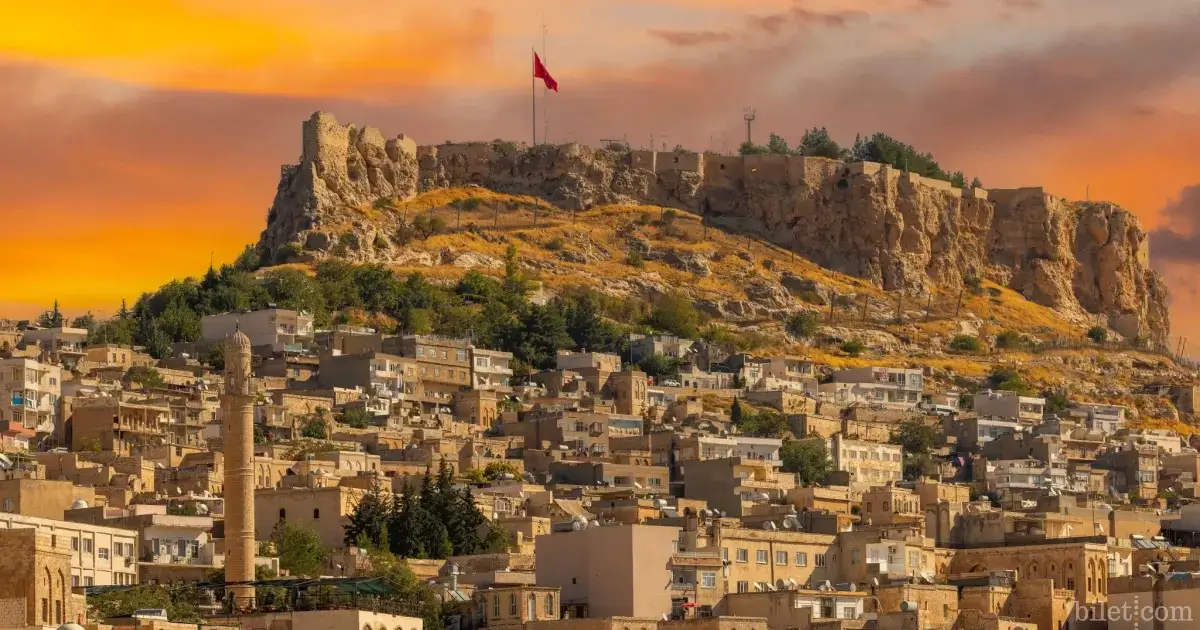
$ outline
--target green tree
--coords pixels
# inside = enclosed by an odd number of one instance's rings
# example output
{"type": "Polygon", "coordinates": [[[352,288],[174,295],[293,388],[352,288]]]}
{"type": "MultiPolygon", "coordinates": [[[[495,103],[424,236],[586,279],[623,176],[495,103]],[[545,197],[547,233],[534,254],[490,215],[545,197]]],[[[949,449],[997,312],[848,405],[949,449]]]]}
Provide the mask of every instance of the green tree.
{"type": "Polygon", "coordinates": [[[768,153],[784,155],[790,155],[792,152],[786,140],[780,136],[774,133],[769,134],[768,142],[766,146],[768,153]]]}
{"type": "Polygon", "coordinates": [[[387,550],[375,548],[368,551],[369,569],[368,576],[380,579],[389,585],[394,591],[385,598],[398,607],[399,613],[405,616],[422,618],[424,628],[435,629],[444,627],[441,611],[442,605],[435,591],[416,577],[404,559],[387,550]]]}
{"type": "Polygon", "coordinates": [[[314,528],[281,521],[271,537],[278,554],[280,567],[297,576],[314,577],[319,575],[328,562],[330,551],[321,539],[320,535],[314,528]]]}
{"type": "Polygon", "coordinates": [[[734,426],[738,426],[742,422],[745,412],[740,402],[740,399],[735,397],[731,406],[730,413],[730,421],[734,426]]]}
{"type": "Polygon", "coordinates": [[[51,310],[45,311],[38,317],[35,323],[38,327],[45,328],[51,328],[63,326],[64,318],[60,310],[58,300],[55,299],[51,310]]]}
{"type": "Polygon", "coordinates": [[[744,156],[747,155],[751,155],[768,153],[769,149],[765,146],[757,145],[748,140],[739,145],[739,154],[744,156]]]}
{"type": "Polygon", "coordinates": [[[88,596],[87,604],[99,618],[122,617],[129,618],[136,610],[151,609],[164,609],[170,622],[200,624],[202,618],[193,602],[197,600],[195,590],[188,588],[171,587],[160,585],[141,585],[127,589],[110,591],[88,596]]]}
{"type": "Polygon", "coordinates": [[[657,329],[685,338],[693,338],[698,336],[701,319],[700,315],[689,298],[681,292],[673,291],[662,296],[657,300],[647,323],[657,329]]]}
{"type": "Polygon", "coordinates": [[[638,364],[638,367],[649,376],[658,379],[665,377],[678,375],[681,367],[681,362],[679,359],[655,353],[646,355],[638,364]]]}
{"type": "Polygon", "coordinates": [[[895,432],[892,437],[892,443],[900,445],[907,454],[926,454],[930,452],[937,440],[938,433],[934,428],[915,418],[907,418],[897,424],[895,432]]]}
{"type": "Polygon", "coordinates": [[[823,481],[832,472],[832,464],[827,450],[823,442],[819,440],[785,440],[781,449],[781,468],[786,472],[795,473],[803,484],[809,485],[823,481]]]}
{"type": "Polygon", "coordinates": [[[809,311],[800,311],[789,318],[787,325],[788,332],[797,337],[802,338],[812,338],[820,329],[821,325],[819,316],[809,311]]]}
{"type": "Polygon", "coordinates": [[[912,146],[882,133],[876,133],[865,139],[860,137],[856,142],[851,153],[853,159],[860,161],[868,161],[891,165],[896,168],[915,173],[925,177],[947,181],[951,181],[952,175],[944,171],[930,153],[920,152],[912,146]]]}
{"type": "Polygon", "coordinates": [[[483,478],[488,481],[494,481],[502,475],[507,474],[520,477],[520,471],[516,465],[508,462],[500,462],[494,461],[488,463],[483,472],[483,478]]]}
{"type": "Polygon", "coordinates": [[[840,346],[841,351],[850,356],[858,356],[864,351],[864,347],[862,343],[856,340],[849,340],[843,342],[840,346]]]}
{"type": "Polygon", "coordinates": [[[378,483],[374,483],[360,499],[349,517],[349,522],[344,526],[345,530],[344,542],[348,546],[355,545],[361,548],[388,549],[388,523],[392,506],[393,495],[382,491],[378,483]]]}
{"type": "Polygon", "coordinates": [[[823,157],[834,159],[843,159],[846,154],[846,150],[839,146],[829,135],[826,127],[814,128],[806,131],[795,151],[799,154],[804,156],[823,157]]]}
{"type": "Polygon", "coordinates": [[[978,337],[973,335],[956,335],[951,341],[949,345],[949,349],[961,352],[965,352],[976,353],[982,350],[982,345],[978,337]]]}
{"type": "Polygon", "coordinates": [[[990,388],[995,390],[1010,391],[1023,395],[1031,395],[1033,390],[1024,380],[1021,374],[1013,367],[1005,365],[1001,365],[994,368],[987,379],[987,384],[990,388]]]}
{"type": "Polygon", "coordinates": [[[264,444],[268,442],[267,437],[262,425],[254,424],[253,427],[253,440],[255,444],[264,444]]]}
{"type": "Polygon", "coordinates": [[[125,378],[126,382],[135,382],[140,384],[146,388],[160,388],[165,386],[165,382],[158,370],[153,367],[145,366],[135,366],[130,368],[126,373],[125,378]]]}
{"type": "Polygon", "coordinates": [[[317,417],[308,419],[302,426],[301,431],[301,437],[313,439],[326,439],[329,437],[327,433],[327,423],[323,418],[317,417]]]}
{"type": "Polygon", "coordinates": [[[1092,326],[1087,332],[1087,337],[1094,342],[1098,344],[1106,342],[1108,337],[1107,329],[1099,326],[1092,326]]]}
{"type": "Polygon", "coordinates": [[[996,336],[995,346],[999,348],[1010,349],[1021,347],[1023,340],[1021,334],[1013,330],[1005,330],[996,336]]]}
{"type": "Polygon", "coordinates": [[[356,429],[365,429],[374,423],[374,417],[363,409],[351,409],[344,412],[341,416],[340,421],[341,423],[356,429]]]}
{"type": "Polygon", "coordinates": [[[98,325],[98,321],[90,311],[82,315],[77,317],[72,320],[70,325],[74,328],[79,328],[87,330],[90,334],[98,325]]]}

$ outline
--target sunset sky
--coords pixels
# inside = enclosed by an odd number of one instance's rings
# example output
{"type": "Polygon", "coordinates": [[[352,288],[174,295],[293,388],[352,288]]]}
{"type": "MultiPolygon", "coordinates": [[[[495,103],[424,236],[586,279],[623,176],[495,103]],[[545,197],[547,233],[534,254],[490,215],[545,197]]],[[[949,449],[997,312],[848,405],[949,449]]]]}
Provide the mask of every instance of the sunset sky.
{"type": "Polygon", "coordinates": [[[1200,8],[1190,0],[668,0],[7,0],[0,28],[0,216],[4,221],[0,317],[30,317],[58,298],[70,315],[90,309],[103,314],[174,277],[203,273],[211,257],[227,263],[262,230],[282,163],[295,161],[300,151],[300,123],[316,108],[331,111],[340,119],[413,136],[418,142],[529,137],[529,48],[542,46],[541,23],[548,24],[547,62],[562,90],[550,98],[550,140],[586,142],[624,136],[634,145],[648,145],[651,134],[695,149],[732,149],[743,138],[742,108],[756,106],[758,139],[775,130],[795,143],[808,126],[826,126],[841,143],[879,130],[933,152],[944,167],[980,177],[988,188],[1040,185],[1061,196],[1111,199],[1135,211],[1154,232],[1151,256],[1172,287],[1175,334],[1197,333],[1191,348],[1200,348],[1200,297],[1192,280],[1200,255],[1200,8]]]}

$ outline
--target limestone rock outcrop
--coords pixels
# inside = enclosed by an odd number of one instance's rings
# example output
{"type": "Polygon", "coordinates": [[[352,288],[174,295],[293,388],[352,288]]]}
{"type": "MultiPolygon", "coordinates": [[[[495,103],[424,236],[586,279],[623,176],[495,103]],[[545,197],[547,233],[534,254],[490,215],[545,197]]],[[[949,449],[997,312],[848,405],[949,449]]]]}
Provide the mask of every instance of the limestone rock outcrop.
{"type": "MultiPolygon", "coordinates": [[[[403,199],[429,189],[477,185],[501,192],[538,196],[569,210],[613,203],[636,203],[675,207],[704,215],[708,221],[735,229],[747,227],[827,268],[860,277],[887,289],[917,294],[960,287],[967,278],[987,279],[1018,291],[1028,299],[1083,321],[1099,314],[1120,334],[1163,346],[1168,335],[1167,294],[1161,278],[1149,268],[1147,234],[1133,214],[1110,203],[1072,203],[1035,188],[1001,190],[961,189],[883,165],[784,155],[725,156],[685,152],[623,151],[589,148],[576,144],[527,146],[497,141],[416,147],[407,137],[386,140],[376,130],[340,126],[329,114],[317,113],[304,125],[304,151],[299,164],[286,167],[258,251],[268,260],[287,247],[316,257],[335,255],[387,261],[391,248],[373,249],[377,238],[355,237],[351,247],[338,247],[342,237],[329,228],[348,207],[366,207],[379,198],[403,199]]],[[[778,291],[754,287],[749,304],[766,309],[788,292],[807,290],[790,280],[778,291]]],[[[680,258],[673,262],[702,274],[707,261],[680,258]]]]}

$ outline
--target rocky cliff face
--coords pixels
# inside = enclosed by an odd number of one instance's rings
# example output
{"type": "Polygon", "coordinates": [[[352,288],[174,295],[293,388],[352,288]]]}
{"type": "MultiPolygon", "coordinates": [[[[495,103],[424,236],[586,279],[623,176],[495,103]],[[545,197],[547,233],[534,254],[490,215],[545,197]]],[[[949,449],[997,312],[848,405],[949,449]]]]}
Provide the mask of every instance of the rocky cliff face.
{"type": "MultiPolygon", "coordinates": [[[[568,209],[612,203],[638,203],[677,207],[701,214],[713,222],[741,225],[830,269],[867,279],[887,289],[919,294],[934,288],[959,288],[969,277],[988,279],[1017,290],[1031,300],[1083,320],[1099,315],[1118,333],[1163,345],[1168,334],[1167,295],[1160,277],[1148,268],[1147,235],[1134,215],[1110,203],[1070,203],[1035,188],[1008,190],[959,189],[885,166],[792,156],[716,156],[687,153],[596,150],[578,145],[525,147],[501,142],[416,147],[407,137],[386,140],[375,129],[339,125],[329,114],[317,113],[304,124],[304,149],[300,164],[284,167],[277,195],[259,244],[260,254],[271,260],[287,249],[325,257],[339,233],[325,228],[343,218],[346,207],[366,207],[379,198],[406,199],[425,189],[477,185],[499,191],[539,196],[568,209]]],[[[369,226],[361,225],[351,244],[355,258],[371,259],[369,226]]]]}

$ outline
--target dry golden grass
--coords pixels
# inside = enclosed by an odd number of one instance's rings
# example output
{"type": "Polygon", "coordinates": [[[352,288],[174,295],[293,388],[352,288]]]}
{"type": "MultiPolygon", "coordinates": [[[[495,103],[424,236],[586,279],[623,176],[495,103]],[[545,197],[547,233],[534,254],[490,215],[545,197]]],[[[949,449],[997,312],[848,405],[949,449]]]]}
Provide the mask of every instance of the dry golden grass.
{"type": "MultiPolygon", "coordinates": [[[[704,227],[699,216],[677,210],[668,230],[662,225],[663,207],[620,204],[599,206],[572,214],[535,197],[499,193],[479,187],[434,190],[384,208],[356,208],[341,216],[334,231],[351,229],[355,221],[378,219],[389,213],[409,220],[421,213],[442,218],[448,231],[405,246],[435,255],[443,249],[478,252],[501,260],[509,244],[516,244],[521,257],[541,269],[531,273],[553,293],[574,285],[590,285],[648,275],[667,287],[685,287],[697,300],[746,299],[745,288],[756,277],[776,277],[787,271],[825,286],[837,295],[869,299],[873,311],[893,308],[897,296],[860,279],[823,268],[778,246],[713,226],[704,227]],[[628,263],[630,237],[648,242],[652,249],[719,254],[720,260],[710,260],[711,275],[699,276],[653,260],[645,260],[640,269],[628,263]],[[590,242],[610,255],[585,264],[563,261],[563,250],[578,250],[580,242],[590,242]],[[478,208],[466,211],[460,201],[478,199],[478,208]]],[[[881,326],[885,330],[922,341],[937,337],[946,342],[959,331],[959,321],[983,320],[979,333],[991,336],[1010,329],[1046,340],[1054,338],[1081,338],[1086,329],[1048,308],[1029,301],[1013,291],[985,281],[979,294],[964,292],[959,316],[954,316],[959,291],[936,291],[928,304],[905,298],[902,305],[907,314],[931,306],[931,318],[881,326]]],[[[1037,387],[1062,385],[1079,375],[1051,358],[1060,354],[1103,360],[1097,351],[1071,350],[1033,355],[1009,352],[997,355],[949,355],[924,358],[868,352],[859,357],[846,356],[834,347],[814,348],[796,345],[782,330],[779,323],[763,322],[763,337],[769,341],[757,354],[790,353],[838,368],[874,365],[926,365],[964,377],[982,378],[1000,361],[1018,361],[1026,380],[1037,387]]],[[[468,270],[450,265],[426,266],[408,264],[391,266],[398,275],[418,272],[431,279],[453,283],[468,270]]],[[[836,326],[856,327],[846,308],[839,306],[836,326]]],[[[499,277],[504,270],[480,268],[479,272],[499,277]]],[[[312,273],[309,265],[285,265],[312,273]]],[[[809,306],[826,312],[826,307],[814,304],[809,306]]]]}

